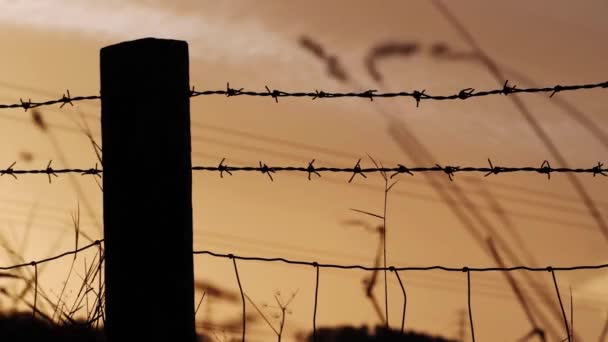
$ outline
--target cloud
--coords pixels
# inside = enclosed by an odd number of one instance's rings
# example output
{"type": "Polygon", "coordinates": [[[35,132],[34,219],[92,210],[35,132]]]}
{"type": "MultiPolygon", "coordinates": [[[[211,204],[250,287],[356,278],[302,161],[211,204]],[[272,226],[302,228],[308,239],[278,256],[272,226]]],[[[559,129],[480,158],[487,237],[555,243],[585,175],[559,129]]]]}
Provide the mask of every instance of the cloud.
{"type": "Polygon", "coordinates": [[[0,0],[0,24],[9,24],[47,32],[70,33],[92,38],[129,40],[144,37],[170,38],[184,40],[190,42],[191,56],[212,62],[220,61],[229,63],[242,64],[248,61],[244,58],[264,58],[287,62],[291,57],[286,48],[289,42],[267,28],[257,18],[246,18],[235,20],[202,10],[191,14],[182,14],[166,9],[136,3],[132,1],[102,0],[0,0]]]}

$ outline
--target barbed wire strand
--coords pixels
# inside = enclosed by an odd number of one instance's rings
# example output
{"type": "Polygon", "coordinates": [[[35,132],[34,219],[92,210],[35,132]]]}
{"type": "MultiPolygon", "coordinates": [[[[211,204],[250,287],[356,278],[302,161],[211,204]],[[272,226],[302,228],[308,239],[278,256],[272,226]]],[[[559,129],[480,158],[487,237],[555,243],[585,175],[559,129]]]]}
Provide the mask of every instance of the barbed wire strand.
{"type": "MultiPolygon", "coordinates": [[[[196,91],[194,86],[187,94],[191,97],[218,95],[223,95],[227,97],[243,96],[270,97],[277,103],[280,97],[306,97],[312,100],[326,98],[365,98],[372,101],[376,98],[410,97],[414,99],[418,108],[421,100],[434,100],[438,101],[453,100],[465,100],[470,98],[497,95],[506,95],[520,93],[550,93],[549,98],[560,92],[600,88],[608,88],[608,81],[593,83],[573,85],[557,85],[545,87],[518,88],[514,85],[510,85],[506,79],[502,88],[475,92],[475,88],[470,87],[462,89],[456,93],[447,95],[434,95],[426,93],[426,89],[420,90],[378,93],[376,89],[371,89],[361,92],[332,92],[321,90],[310,92],[301,91],[293,92],[270,88],[265,85],[265,91],[248,91],[243,88],[232,88],[228,82],[225,90],[212,90],[196,91]]],[[[21,108],[27,110],[39,107],[61,104],[60,108],[68,104],[72,107],[74,102],[89,100],[101,100],[101,95],[81,96],[71,97],[68,89],[61,98],[40,102],[20,98],[19,103],[7,104],[0,104],[0,109],[21,108]]]]}
{"type": "Polygon", "coordinates": [[[67,94],[63,94],[61,98],[57,99],[40,102],[34,102],[29,99],[25,101],[20,97],[19,103],[9,104],[0,104],[0,109],[23,108],[26,112],[31,109],[44,106],[48,106],[57,104],[61,104],[60,108],[63,108],[66,104],[70,104],[70,106],[73,106],[73,102],[76,102],[88,100],[98,100],[102,97],[98,95],[88,96],[81,96],[71,97],[68,89],[67,94]]]}
{"type": "Polygon", "coordinates": [[[17,179],[17,175],[32,174],[43,174],[47,175],[50,183],[51,183],[51,175],[58,177],[58,175],[63,174],[78,173],[82,175],[91,175],[101,177],[103,170],[99,168],[97,164],[92,168],[70,168],[56,169],[51,167],[49,162],[46,168],[42,169],[13,169],[17,162],[13,162],[10,166],[4,169],[0,169],[0,176],[9,175],[16,179],[17,179]]]}
{"type": "Polygon", "coordinates": [[[266,92],[246,91],[241,88],[231,88],[228,82],[225,90],[219,90],[197,91],[193,88],[190,93],[191,97],[207,95],[224,95],[228,97],[245,95],[246,96],[255,96],[270,97],[278,103],[278,97],[308,97],[314,100],[320,98],[338,98],[351,97],[366,98],[372,100],[376,98],[411,97],[416,101],[417,108],[421,100],[464,100],[473,97],[478,97],[494,95],[507,95],[517,93],[551,93],[549,97],[553,97],[557,92],[599,88],[608,88],[608,81],[598,83],[594,83],[575,85],[556,85],[548,87],[532,88],[518,88],[515,86],[510,86],[507,79],[502,88],[484,91],[475,92],[475,88],[465,88],[456,93],[448,95],[433,95],[426,93],[426,90],[420,90],[379,93],[375,89],[371,89],[361,92],[329,92],[321,90],[316,90],[313,92],[288,92],[276,89],[271,90],[268,86],[265,86],[266,92]]]}
{"type": "MultiPolygon", "coordinates": [[[[310,181],[313,174],[320,178],[322,172],[339,173],[352,173],[348,182],[351,183],[357,175],[367,178],[366,173],[392,173],[391,178],[399,174],[408,174],[412,176],[416,173],[437,172],[446,174],[451,182],[457,173],[468,172],[484,173],[484,177],[506,173],[523,172],[545,174],[549,180],[552,173],[575,173],[608,176],[608,168],[604,168],[604,163],[598,162],[594,167],[586,168],[554,167],[546,160],[538,167],[528,166],[516,167],[496,166],[488,159],[489,166],[445,166],[439,165],[423,167],[407,167],[401,164],[393,167],[382,167],[362,168],[359,160],[354,167],[339,168],[335,167],[313,166],[314,158],[306,167],[298,166],[270,166],[260,161],[258,166],[231,166],[224,164],[225,157],[218,166],[193,166],[191,171],[206,171],[219,172],[222,179],[225,173],[230,175],[234,172],[257,172],[268,175],[270,180],[274,181],[272,174],[279,172],[300,172],[307,173],[310,181]]],[[[69,173],[78,173],[84,176],[89,175],[101,177],[103,170],[98,168],[97,164],[92,168],[76,168],[54,169],[49,165],[44,169],[13,169],[16,163],[12,163],[8,168],[0,169],[0,176],[9,175],[17,180],[17,175],[32,174],[43,174],[48,176],[51,182],[51,175],[56,176],[69,173]]],[[[123,170],[136,172],[147,171],[162,172],[162,168],[143,166],[136,168],[127,168],[123,170]]]]}

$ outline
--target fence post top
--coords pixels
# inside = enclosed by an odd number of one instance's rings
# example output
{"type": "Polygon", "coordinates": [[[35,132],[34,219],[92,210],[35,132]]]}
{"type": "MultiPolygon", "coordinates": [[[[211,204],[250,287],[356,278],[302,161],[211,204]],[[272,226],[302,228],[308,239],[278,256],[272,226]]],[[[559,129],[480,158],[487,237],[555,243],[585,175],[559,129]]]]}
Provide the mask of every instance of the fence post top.
{"type": "Polygon", "coordinates": [[[177,46],[183,45],[187,47],[188,45],[187,41],[170,39],[150,37],[145,37],[147,38],[143,38],[127,41],[125,41],[107,46],[100,49],[103,51],[108,49],[112,49],[143,47],[148,47],[177,46]]]}

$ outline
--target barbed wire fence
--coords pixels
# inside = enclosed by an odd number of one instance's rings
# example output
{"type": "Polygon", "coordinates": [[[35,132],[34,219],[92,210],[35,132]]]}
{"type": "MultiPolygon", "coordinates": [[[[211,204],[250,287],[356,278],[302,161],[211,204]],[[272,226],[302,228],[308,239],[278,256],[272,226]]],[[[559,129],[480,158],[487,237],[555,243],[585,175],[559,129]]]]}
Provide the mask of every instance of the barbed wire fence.
{"type": "MultiPolygon", "coordinates": [[[[543,161],[539,167],[527,166],[516,167],[502,166],[496,166],[488,159],[489,167],[475,166],[443,166],[439,165],[424,167],[409,167],[399,164],[393,167],[362,167],[360,158],[353,167],[338,168],[340,167],[314,166],[314,159],[306,166],[270,166],[260,161],[258,166],[231,166],[224,164],[225,158],[216,166],[193,166],[190,170],[195,171],[219,172],[220,177],[223,178],[225,173],[232,176],[234,172],[249,172],[265,174],[273,181],[272,174],[290,172],[307,173],[310,181],[312,174],[320,178],[322,173],[347,173],[352,174],[347,183],[351,183],[355,176],[359,175],[367,179],[366,173],[392,173],[390,177],[392,178],[400,174],[407,174],[412,176],[416,173],[442,173],[448,176],[449,180],[453,181],[456,173],[483,173],[484,177],[508,173],[536,173],[546,175],[549,180],[552,173],[567,173],[599,175],[606,177],[608,170],[601,161],[594,166],[587,168],[552,167],[547,160],[543,161]]],[[[61,174],[73,173],[85,176],[90,175],[100,177],[104,171],[97,166],[90,168],[52,168],[49,163],[45,169],[15,169],[16,161],[7,168],[0,170],[0,176],[8,175],[17,180],[17,175],[30,175],[39,174],[48,175],[49,183],[53,182],[51,176],[57,177],[61,174]]],[[[124,172],[149,172],[162,173],[162,167],[143,167],[136,169],[125,169],[124,172]]]]}
{"type": "MultiPolygon", "coordinates": [[[[582,168],[552,167],[546,159],[538,166],[495,166],[489,158],[487,166],[468,166],[440,165],[411,167],[400,164],[390,167],[362,167],[360,158],[353,167],[314,166],[314,158],[307,166],[270,166],[260,160],[258,166],[229,166],[223,158],[217,166],[193,166],[191,171],[208,172],[218,172],[221,179],[226,174],[231,176],[238,172],[251,172],[266,175],[273,181],[273,174],[288,172],[306,173],[309,180],[324,173],[341,173],[350,174],[349,183],[357,176],[367,178],[366,173],[391,173],[390,178],[403,174],[413,175],[417,173],[436,173],[445,174],[452,182],[456,174],[461,172],[482,173],[484,177],[508,173],[534,173],[544,175],[550,180],[553,173],[571,173],[607,176],[608,170],[601,161],[592,167],[582,168]]],[[[401,333],[405,332],[406,289],[399,273],[407,271],[429,271],[436,270],[467,273],[467,296],[472,339],[475,340],[471,299],[471,273],[482,272],[547,272],[551,274],[556,293],[563,316],[567,339],[571,336],[555,273],[580,270],[598,270],[608,268],[608,264],[588,265],[535,267],[524,265],[505,267],[450,267],[438,265],[434,266],[402,266],[374,267],[362,265],[331,264],[274,257],[244,256],[232,254],[222,254],[207,250],[193,251],[193,255],[201,255],[232,260],[242,297],[243,293],[236,261],[274,263],[278,262],[296,266],[309,266],[315,269],[316,279],[315,284],[314,313],[312,321],[313,335],[316,340],[316,318],[318,302],[319,274],[322,268],[343,270],[354,269],[365,271],[388,271],[394,273],[403,292],[404,300],[401,333]]],[[[548,93],[551,98],[558,92],[603,88],[608,88],[608,82],[534,88],[517,88],[506,81],[501,89],[477,91],[473,88],[466,88],[449,95],[431,95],[422,90],[380,93],[372,89],[362,92],[335,93],[317,90],[313,92],[289,92],[266,87],[266,92],[247,91],[242,88],[231,88],[229,82],[224,90],[196,91],[194,87],[188,92],[190,97],[221,95],[228,97],[242,96],[271,97],[276,103],[282,97],[303,97],[312,99],[347,98],[364,98],[372,101],[377,98],[409,97],[414,99],[418,108],[421,101],[432,100],[464,100],[476,97],[522,93],[548,93]]],[[[47,176],[50,184],[53,177],[69,173],[101,177],[104,171],[96,165],[91,168],[53,168],[50,161],[44,169],[15,169],[16,163],[0,170],[0,176],[8,175],[17,180],[17,176],[38,174],[47,176]]],[[[37,313],[38,283],[38,266],[80,253],[94,247],[99,248],[100,261],[97,267],[101,268],[103,260],[101,244],[105,242],[101,238],[88,245],[50,257],[34,261],[5,266],[0,266],[0,270],[7,271],[28,267],[34,267],[34,294],[33,315],[37,313]]],[[[100,100],[102,96],[71,96],[69,89],[61,98],[42,102],[35,102],[30,99],[12,104],[0,104],[0,109],[22,108],[26,111],[39,107],[60,104],[60,108],[68,105],[73,106],[75,101],[100,100]]],[[[154,172],[162,175],[162,167],[145,166],[135,169],[124,169],[124,172],[154,172]]],[[[245,318],[245,302],[243,296],[243,341],[246,333],[245,318]]],[[[100,297],[103,285],[99,276],[99,293],[100,297]]]]}
{"type": "MultiPolygon", "coordinates": [[[[323,90],[290,92],[265,86],[265,91],[249,91],[242,88],[232,88],[228,82],[225,90],[207,90],[197,91],[194,86],[188,93],[190,97],[217,95],[223,95],[227,97],[245,96],[260,97],[270,97],[278,103],[278,99],[284,97],[309,98],[313,100],[320,99],[343,98],[364,98],[372,101],[376,98],[391,98],[408,97],[414,99],[417,108],[421,101],[432,100],[438,101],[455,100],[464,100],[472,98],[499,95],[505,95],[521,93],[548,93],[550,97],[561,92],[604,88],[608,88],[608,81],[593,83],[573,85],[558,85],[536,88],[518,88],[514,85],[509,85],[508,79],[500,89],[477,91],[473,88],[465,88],[453,94],[443,95],[435,95],[427,93],[426,90],[420,90],[378,93],[374,88],[361,92],[331,92],[323,90]]],[[[72,107],[74,102],[102,99],[100,95],[80,96],[71,97],[69,89],[58,99],[39,102],[21,98],[18,103],[8,104],[0,104],[0,109],[22,108],[26,111],[30,109],[57,104],[61,104],[61,108],[68,104],[72,107]]]]}

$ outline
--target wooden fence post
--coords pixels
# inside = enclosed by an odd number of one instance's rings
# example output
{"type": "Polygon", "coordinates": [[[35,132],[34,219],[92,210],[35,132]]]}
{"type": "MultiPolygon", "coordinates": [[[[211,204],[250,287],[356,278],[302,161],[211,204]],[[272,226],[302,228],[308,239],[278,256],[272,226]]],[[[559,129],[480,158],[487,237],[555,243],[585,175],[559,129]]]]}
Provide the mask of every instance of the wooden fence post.
{"type": "Polygon", "coordinates": [[[109,342],[136,341],[195,341],[192,236],[192,198],[188,44],[183,41],[147,38],[104,47],[100,51],[103,161],[103,191],[105,254],[106,335],[109,342]]]}

